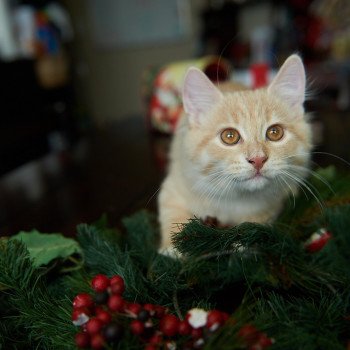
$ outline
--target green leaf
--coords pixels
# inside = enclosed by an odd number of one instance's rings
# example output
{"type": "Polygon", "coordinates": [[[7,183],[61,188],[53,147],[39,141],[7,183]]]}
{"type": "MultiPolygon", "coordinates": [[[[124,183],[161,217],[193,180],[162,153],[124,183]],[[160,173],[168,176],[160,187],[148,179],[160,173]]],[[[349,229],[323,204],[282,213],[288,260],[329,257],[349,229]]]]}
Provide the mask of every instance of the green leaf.
{"type": "Polygon", "coordinates": [[[73,239],[65,237],[61,234],[57,233],[41,233],[37,230],[33,230],[29,232],[20,231],[17,235],[11,237],[11,240],[15,239],[23,242],[26,246],[29,252],[30,256],[34,260],[34,264],[36,267],[50,263],[53,260],[59,258],[67,258],[76,253],[81,253],[81,249],[78,243],[73,239]]]}

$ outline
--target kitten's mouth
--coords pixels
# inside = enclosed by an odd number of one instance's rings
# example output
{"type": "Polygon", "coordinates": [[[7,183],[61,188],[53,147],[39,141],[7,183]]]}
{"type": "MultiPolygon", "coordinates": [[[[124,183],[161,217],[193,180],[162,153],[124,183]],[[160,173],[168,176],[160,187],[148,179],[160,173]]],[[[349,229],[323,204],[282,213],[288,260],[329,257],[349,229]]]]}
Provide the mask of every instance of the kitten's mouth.
{"type": "Polygon", "coordinates": [[[254,180],[269,179],[266,176],[258,172],[253,175],[246,178],[241,179],[240,181],[243,182],[256,181],[254,180]]]}
{"type": "Polygon", "coordinates": [[[259,172],[256,172],[256,173],[249,177],[244,180],[248,187],[252,189],[260,189],[267,185],[267,184],[269,181],[269,177],[268,177],[264,175],[259,172]]]}
{"type": "Polygon", "coordinates": [[[266,175],[261,173],[260,171],[257,171],[253,174],[247,174],[247,176],[240,179],[238,180],[242,183],[246,183],[249,187],[251,183],[254,187],[257,185],[263,185],[267,183],[271,178],[270,177],[266,175]]]}
{"type": "Polygon", "coordinates": [[[248,180],[256,180],[263,179],[267,179],[267,177],[259,172],[258,170],[254,175],[247,179],[248,180]]]}

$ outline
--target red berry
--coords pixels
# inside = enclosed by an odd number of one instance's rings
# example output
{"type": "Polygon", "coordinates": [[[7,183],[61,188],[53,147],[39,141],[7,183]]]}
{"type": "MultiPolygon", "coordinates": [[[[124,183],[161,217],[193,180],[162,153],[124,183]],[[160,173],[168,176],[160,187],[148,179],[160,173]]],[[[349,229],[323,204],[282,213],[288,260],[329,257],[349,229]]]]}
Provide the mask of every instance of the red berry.
{"type": "Polygon", "coordinates": [[[238,332],[238,337],[242,338],[247,344],[254,344],[257,340],[259,336],[259,332],[256,328],[256,327],[250,324],[245,324],[247,325],[242,326],[238,332]]]}
{"type": "Polygon", "coordinates": [[[161,318],[167,313],[167,309],[164,307],[159,305],[155,305],[155,311],[156,317],[161,318]]]}
{"type": "Polygon", "coordinates": [[[99,318],[93,317],[95,318],[92,318],[87,322],[86,327],[87,332],[91,335],[98,333],[102,328],[104,324],[103,323],[99,318]]]}
{"type": "Polygon", "coordinates": [[[257,343],[260,347],[260,349],[264,349],[272,345],[273,343],[273,339],[268,337],[265,333],[261,333],[258,338],[257,343]]]}
{"type": "Polygon", "coordinates": [[[82,333],[77,333],[75,336],[75,343],[78,348],[86,348],[90,346],[90,338],[89,334],[81,332],[82,333]]]}
{"type": "Polygon", "coordinates": [[[95,315],[96,315],[102,311],[106,311],[105,310],[103,307],[99,306],[95,306],[95,310],[93,311],[95,311],[95,315]]]}
{"type": "Polygon", "coordinates": [[[230,315],[228,313],[224,312],[222,312],[223,322],[225,323],[230,317],[230,315]]]}
{"type": "Polygon", "coordinates": [[[104,349],[105,345],[105,341],[102,335],[100,334],[94,334],[91,339],[91,346],[92,348],[97,350],[104,349]]]}
{"type": "Polygon", "coordinates": [[[106,275],[100,274],[98,274],[92,279],[91,284],[92,288],[97,292],[102,292],[106,290],[110,284],[110,280],[109,279],[106,275]]]}
{"type": "Polygon", "coordinates": [[[117,312],[123,312],[125,307],[125,302],[121,296],[119,295],[111,295],[108,301],[108,306],[110,310],[117,312]]]}
{"type": "Polygon", "coordinates": [[[98,310],[100,311],[96,312],[96,317],[101,320],[104,324],[106,324],[110,323],[112,319],[111,314],[104,310],[98,310]]]}
{"type": "Polygon", "coordinates": [[[191,332],[192,328],[188,322],[189,321],[183,320],[185,321],[180,321],[178,331],[180,335],[189,335],[191,332]]]}
{"type": "Polygon", "coordinates": [[[81,293],[76,296],[73,301],[73,308],[79,308],[84,307],[88,308],[92,307],[94,303],[92,298],[89,294],[85,293],[81,293]]]}
{"type": "Polygon", "coordinates": [[[320,251],[328,242],[332,237],[332,235],[330,232],[326,231],[325,231],[321,233],[318,238],[312,240],[311,242],[307,243],[306,248],[308,252],[313,253],[320,251]]]}
{"type": "Polygon", "coordinates": [[[144,331],[145,327],[143,323],[141,321],[137,320],[134,320],[130,323],[130,327],[133,334],[137,335],[141,335],[144,331]]]}
{"type": "Polygon", "coordinates": [[[170,315],[165,315],[161,320],[159,326],[160,331],[165,335],[169,337],[171,337],[177,334],[178,332],[179,324],[179,320],[176,316],[169,314],[170,315]]]}
{"type": "Polygon", "coordinates": [[[134,316],[136,317],[142,309],[141,305],[136,303],[131,303],[127,305],[126,310],[128,312],[134,316]]]}
{"type": "Polygon", "coordinates": [[[149,312],[151,316],[155,315],[156,310],[156,306],[152,304],[148,304],[150,303],[146,304],[142,307],[149,312]]]}
{"type": "Polygon", "coordinates": [[[195,339],[198,339],[202,337],[203,336],[203,332],[202,328],[193,328],[191,331],[191,337],[195,339]]]}
{"type": "Polygon", "coordinates": [[[73,310],[72,315],[72,320],[74,325],[79,326],[83,325],[84,324],[89,320],[89,316],[91,313],[89,309],[85,307],[80,307],[82,308],[77,308],[73,310]]]}
{"type": "Polygon", "coordinates": [[[115,275],[111,277],[110,282],[111,286],[115,284],[120,284],[124,286],[125,283],[124,282],[123,278],[119,275],[115,275]]]}
{"type": "Polygon", "coordinates": [[[153,344],[147,344],[144,349],[147,350],[157,350],[159,349],[158,346],[157,346],[153,344]]]}
{"type": "Polygon", "coordinates": [[[213,331],[217,329],[218,327],[224,323],[223,315],[220,311],[216,310],[211,310],[210,312],[209,310],[207,317],[207,321],[206,325],[209,329],[213,331]]]}
{"type": "Polygon", "coordinates": [[[152,344],[160,344],[162,341],[162,336],[159,334],[155,334],[149,339],[149,343],[152,344]]]}
{"type": "Polygon", "coordinates": [[[112,284],[110,288],[111,288],[111,292],[114,294],[118,294],[122,295],[124,293],[125,289],[125,288],[124,284],[117,283],[113,283],[115,284],[112,284]]]}

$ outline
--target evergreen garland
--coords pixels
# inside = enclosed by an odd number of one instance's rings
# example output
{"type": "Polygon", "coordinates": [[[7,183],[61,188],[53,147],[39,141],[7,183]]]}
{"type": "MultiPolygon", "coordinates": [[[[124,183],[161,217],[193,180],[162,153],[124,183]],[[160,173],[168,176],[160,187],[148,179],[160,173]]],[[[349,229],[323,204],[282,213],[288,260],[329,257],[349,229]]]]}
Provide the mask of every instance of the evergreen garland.
{"type": "MultiPolygon", "coordinates": [[[[331,169],[320,169],[310,181],[310,185],[322,200],[322,208],[315,198],[299,195],[294,208],[293,200],[275,224],[269,225],[247,223],[231,228],[219,228],[194,219],[183,225],[182,231],[173,238],[176,247],[181,254],[177,259],[157,253],[158,228],[154,214],[143,211],[123,220],[125,233],[109,228],[105,218],[91,225],[83,224],[77,227],[77,239],[82,250],[83,261],[72,265],[76,259],[57,259],[45,266],[36,267],[24,243],[14,239],[0,239],[0,349],[74,349],[76,328],[71,322],[72,300],[76,294],[90,291],[90,281],[95,274],[121,275],[125,282],[125,299],[141,303],[155,303],[168,307],[173,314],[183,317],[190,308],[219,309],[230,313],[235,322],[230,322],[212,335],[204,345],[205,349],[242,349],[242,344],[236,336],[241,326],[250,323],[276,340],[270,349],[346,349],[350,340],[350,189],[348,177],[337,174],[331,169]],[[312,253],[306,249],[305,244],[312,233],[322,227],[326,228],[333,236],[322,249],[312,253]]],[[[142,349],[143,345],[128,332],[119,344],[117,349],[142,349]]]]}

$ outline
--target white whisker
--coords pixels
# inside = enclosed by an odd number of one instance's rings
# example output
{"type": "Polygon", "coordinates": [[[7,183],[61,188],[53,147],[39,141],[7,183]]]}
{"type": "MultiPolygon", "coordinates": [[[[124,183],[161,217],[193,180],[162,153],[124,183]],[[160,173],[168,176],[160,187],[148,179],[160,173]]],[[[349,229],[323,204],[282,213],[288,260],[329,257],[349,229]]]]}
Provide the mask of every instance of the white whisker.
{"type": "MultiPolygon", "coordinates": [[[[276,179],[279,179],[285,183],[290,190],[291,195],[292,193],[293,203],[293,208],[295,208],[296,204],[296,200],[294,192],[291,187],[289,183],[282,177],[276,177],[276,179]]],[[[286,194],[290,193],[285,189],[283,185],[281,183],[281,187],[288,193],[286,194]]]]}
{"type": "Polygon", "coordinates": [[[300,178],[295,174],[292,174],[286,171],[282,171],[280,172],[299,184],[301,189],[303,185],[306,189],[307,189],[317,202],[319,205],[322,211],[324,210],[324,206],[320,199],[317,196],[313,191],[314,190],[319,196],[319,192],[308,182],[307,181],[300,178]],[[312,186],[313,190],[311,188],[312,186]]]}
{"type": "Polygon", "coordinates": [[[152,195],[148,200],[146,204],[146,208],[148,205],[151,201],[156,195],[160,190],[160,186],[152,195]]]}
{"type": "Polygon", "coordinates": [[[334,195],[335,193],[335,192],[327,180],[326,180],[320,175],[316,172],[311,169],[310,169],[306,167],[294,165],[288,165],[293,168],[298,169],[305,171],[309,173],[320,181],[324,184],[331,190],[334,195]]]}
{"type": "Polygon", "coordinates": [[[350,166],[350,162],[349,162],[343,158],[334,154],[328,152],[324,152],[316,151],[311,153],[316,154],[318,154],[331,156],[339,160],[340,160],[349,166],[350,166]]]}

